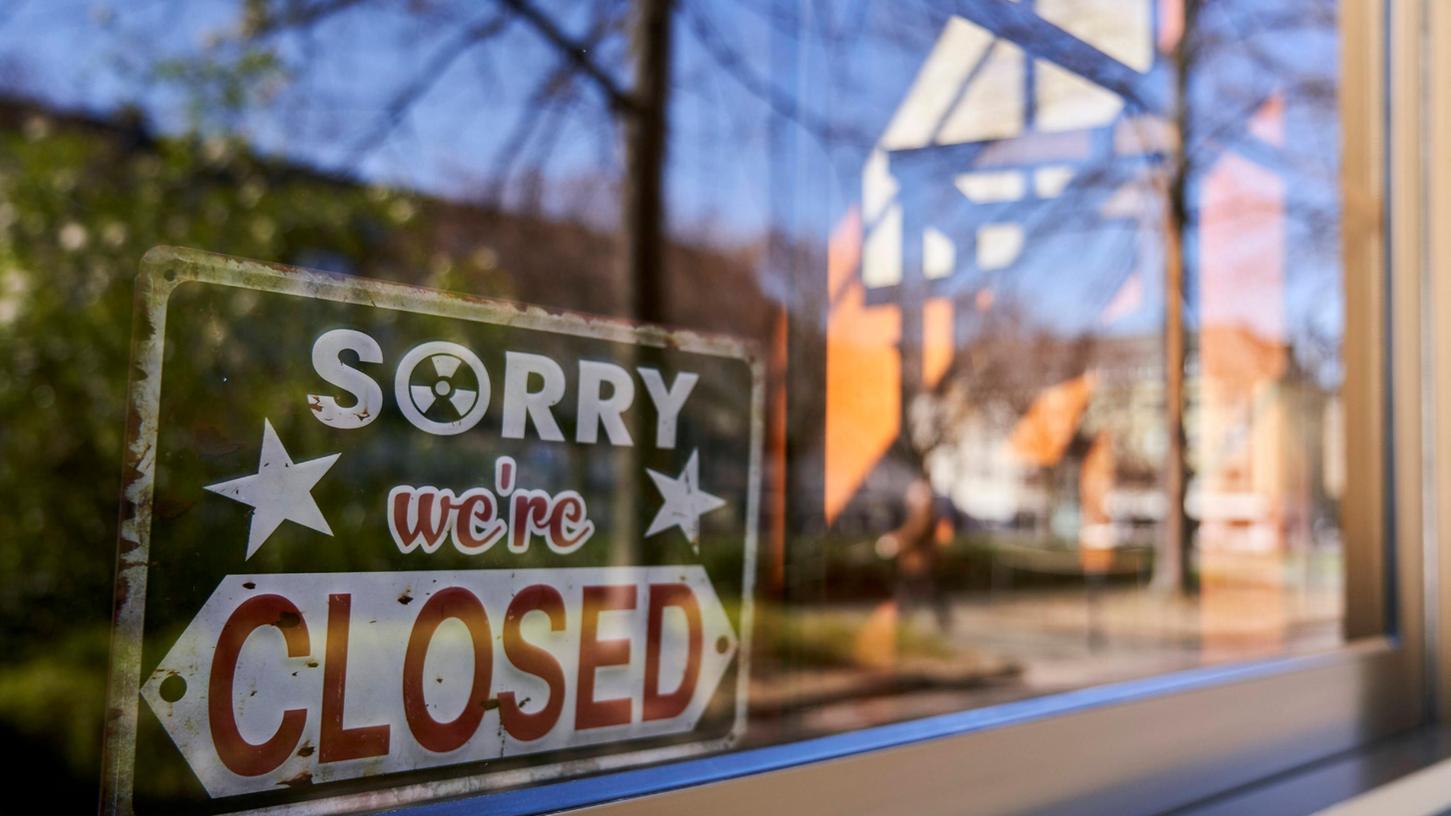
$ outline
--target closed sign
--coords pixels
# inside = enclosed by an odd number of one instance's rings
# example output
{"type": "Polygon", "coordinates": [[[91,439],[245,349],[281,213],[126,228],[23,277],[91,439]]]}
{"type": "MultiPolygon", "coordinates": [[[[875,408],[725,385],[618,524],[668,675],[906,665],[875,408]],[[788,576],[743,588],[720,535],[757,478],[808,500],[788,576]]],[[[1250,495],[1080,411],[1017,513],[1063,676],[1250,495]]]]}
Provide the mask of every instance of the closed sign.
{"type": "Polygon", "coordinates": [[[148,812],[150,800],[189,801],[197,811],[326,810],[388,806],[730,747],[744,725],[759,482],[761,376],[742,344],[173,249],[149,253],[138,286],[138,332],[120,552],[106,800],[110,810],[148,812]]]}

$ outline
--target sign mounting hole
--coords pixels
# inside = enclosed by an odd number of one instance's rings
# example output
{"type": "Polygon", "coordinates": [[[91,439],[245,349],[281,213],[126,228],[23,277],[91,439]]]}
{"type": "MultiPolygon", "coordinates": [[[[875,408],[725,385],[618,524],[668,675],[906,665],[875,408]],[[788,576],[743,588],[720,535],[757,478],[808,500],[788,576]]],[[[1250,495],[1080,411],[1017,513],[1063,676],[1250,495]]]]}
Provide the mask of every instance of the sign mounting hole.
{"type": "Polygon", "coordinates": [[[179,701],[185,696],[187,689],[187,683],[180,675],[172,674],[162,681],[159,688],[160,698],[169,703],[175,703],[179,701]]]}

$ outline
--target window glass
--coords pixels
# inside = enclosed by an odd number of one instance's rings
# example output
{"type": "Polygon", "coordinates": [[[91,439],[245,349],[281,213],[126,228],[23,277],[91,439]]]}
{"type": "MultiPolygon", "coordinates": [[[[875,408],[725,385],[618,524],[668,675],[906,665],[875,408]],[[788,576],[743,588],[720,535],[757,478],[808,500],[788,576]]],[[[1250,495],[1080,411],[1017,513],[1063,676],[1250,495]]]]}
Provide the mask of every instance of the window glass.
{"type": "Polygon", "coordinates": [[[106,790],[149,812],[219,811],[327,799],[342,809],[405,803],[793,741],[1215,663],[1333,648],[1343,642],[1345,454],[1338,24],[1334,0],[970,0],[930,2],[294,0],[12,3],[0,9],[0,485],[10,503],[0,517],[0,724],[25,775],[70,806],[90,807],[106,763],[106,790]],[[393,283],[477,296],[530,310],[422,294],[393,283]],[[318,270],[301,278],[250,262],[318,270]]]}

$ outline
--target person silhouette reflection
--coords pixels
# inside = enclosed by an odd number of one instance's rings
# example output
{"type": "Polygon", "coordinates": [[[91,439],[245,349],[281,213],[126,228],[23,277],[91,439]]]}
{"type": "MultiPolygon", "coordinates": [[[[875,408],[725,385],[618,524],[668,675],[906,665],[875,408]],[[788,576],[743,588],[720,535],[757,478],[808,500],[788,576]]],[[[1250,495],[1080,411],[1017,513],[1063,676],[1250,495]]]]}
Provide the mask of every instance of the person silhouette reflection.
{"type": "Polygon", "coordinates": [[[904,495],[905,518],[900,526],[880,537],[876,545],[877,553],[886,558],[895,558],[897,575],[894,599],[899,621],[905,626],[918,606],[929,606],[933,612],[940,630],[945,633],[951,629],[952,617],[949,599],[937,580],[943,545],[939,540],[935,495],[928,480],[918,477],[909,484],[904,495]]]}

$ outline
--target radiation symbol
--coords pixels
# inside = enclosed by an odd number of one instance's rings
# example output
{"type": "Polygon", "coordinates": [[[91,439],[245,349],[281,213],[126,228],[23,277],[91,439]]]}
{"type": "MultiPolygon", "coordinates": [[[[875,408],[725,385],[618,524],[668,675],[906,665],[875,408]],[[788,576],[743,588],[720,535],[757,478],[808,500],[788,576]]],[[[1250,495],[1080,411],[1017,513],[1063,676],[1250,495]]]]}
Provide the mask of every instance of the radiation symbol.
{"type": "MultiPolygon", "coordinates": [[[[431,364],[433,380],[430,384],[410,385],[410,395],[415,406],[426,415],[441,398],[454,408],[456,416],[464,416],[473,408],[478,396],[477,388],[469,388],[454,384],[453,380],[463,362],[462,358],[449,354],[435,354],[425,360],[425,364],[431,364]]],[[[415,380],[419,371],[424,370],[427,366],[415,367],[415,380]]]]}
{"type": "Polygon", "coordinates": [[[483,416],[489,402],[490,386],[486,369],[474,353],[461,345],[444,341],[430,341],[410,349],[398,365],[395,381],[395,395],[401,410],[407,419],[418,428],[437,435],[454,435],[472,429],[483,416]]]}

